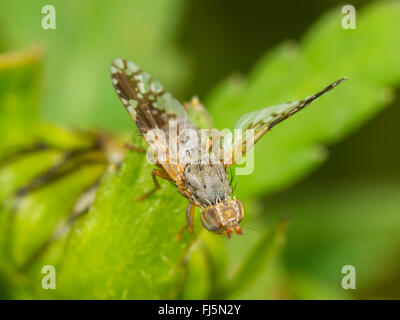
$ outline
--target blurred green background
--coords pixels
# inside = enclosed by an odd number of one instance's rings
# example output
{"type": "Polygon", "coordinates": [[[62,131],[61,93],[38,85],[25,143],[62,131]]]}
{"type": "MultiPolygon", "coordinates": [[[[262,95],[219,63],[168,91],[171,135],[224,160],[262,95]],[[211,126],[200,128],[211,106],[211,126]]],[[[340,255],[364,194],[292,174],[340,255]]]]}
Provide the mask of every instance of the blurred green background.
{"type": "MultiPolygon", "coordinates": [[[[98,128],[121,134],[136,130],[115,94],[109,78],[109,64],[116,56],[132,60],[150,73],[181,101],[188,101],[194,95],[199,96],[212,115],[218,128],[231,127],[236,119],[243,113],[290,100],[301,99],[347,74],[350,79],[304,112],[278,127],[256,147],[255,160],[256,171],[253,176],[238,177],[238,197],[244,199],[248,214],[244,223],[244,236],[227,241],[202,231],[194,246],[186,235],[186,245],[179,245],[183,259],[173,255],[174,248],[167,248],[183,272],[168,278],[168,272],[154,269],[149,277],[123,273],[125,269],[133,268],[139,256],[129,255],[133,246],[115,256],[115,268],[105,266],[107,255],[114,245],[85,248],[72,256],[68,274],[60,277],[61,287],[55,295],[39,289],[40,268],[24,274],[12,266],[28,255],[42,229],[42,221],[52,219],[51,229],[65,213],[41,213],[41,219],[29,218],[30,211],[22,215],[15,241],[19,247],[0,263],[0,298],[174,298],[191,299],[214,298],[285,299],[400,299],[400,162],[399,137],[400,101],[398,97],[400,78],[400,13],[398,1],[351,1],[357,12],[357,30],[341,29],[343,2],[334,0],[276,1],[151,0],[147,1],[13,1],[3,0],[0,15],[0,51],[5,54],[34,46],[40,53],[35,67],[21,73],[21,79],[38,79],[18,93],[24,116],[37,107],[39,120],[69,129],[98,128]],[[342,266],[355,265],[357,273],[357,290],[342,290],[342,266]],[[41,29],[42,7],[48,3],[56,7],[56,30],[41,29]],[[98,272],[80,286],[73,283],[82,272],[104,267],[105,273],[98,272]],[[98,281],[116,270],[122,275],[96,289],[98,281]],[[287,231],[279,220],[286,217],[287,231]],[[35,281],[28,280],[36,272],[35,281]]],[[[23,141],[12,130],[29,134],[29,117],[21,124],[14,118],[6,118],[5,107],[2,121],[4,146],[23,141]]],[[[3,202],[7,202],[7,190],[18,187],[18,175],[11,172],[0,174],[3,202]]],[[[168,215],[163,204],[173,192],[166,184],[156,209],[134,208],[154,214],[168,215]]],[[[118,221],[99,231],[99,238],[114,238],[118,248],[118,221]]],[[[184,224],[184,202],[179,198],[172,205],[180,219],[164,223],[184,224]]],[[[159,264],[158,245],[176,232],[175,228],[152,246],[151,264],[159,264]]],[[[11,69],[1,77],[3,91],[16,73],[11,69]]],[[[56,262],[64,244],[60,243],[48,257],[56,262]]],[[[72,243],[97,243],[97,237],[82,240],[78,237],[72,243]]],[[[81,227],[89,232],[96,224],[90,219],[81,227]]],[[[0,235],[4,252],[10,249],[6,237],[0,235]]],[[[39,166],[30,159],[20,167],[39,166]]],[[[143,222],[145,228],[152,228],[154,223],[143,222]]],[[[140,161],[132,155],[130,161],[140,161]]],[[[53,156],[47,155],[50,164],[53,156]]]]}

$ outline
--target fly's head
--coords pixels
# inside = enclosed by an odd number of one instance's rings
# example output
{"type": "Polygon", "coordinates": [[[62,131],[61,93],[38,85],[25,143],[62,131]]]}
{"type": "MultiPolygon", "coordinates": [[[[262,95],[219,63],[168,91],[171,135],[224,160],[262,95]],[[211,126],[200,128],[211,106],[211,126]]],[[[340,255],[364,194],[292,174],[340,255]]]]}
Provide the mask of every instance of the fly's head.
{"type": "Polygon", "coordinates": [[[201,215],[201,220],[204,227],[208,230],[214,233],[221,234],[226,233],[230,239],[234,230],[238,235],[243,235],[239,224],[242,220],[244,216],[244,207],[241,201],[237,199],[226,199],[216,204],[208,206],[204,210],[201,215]]]}

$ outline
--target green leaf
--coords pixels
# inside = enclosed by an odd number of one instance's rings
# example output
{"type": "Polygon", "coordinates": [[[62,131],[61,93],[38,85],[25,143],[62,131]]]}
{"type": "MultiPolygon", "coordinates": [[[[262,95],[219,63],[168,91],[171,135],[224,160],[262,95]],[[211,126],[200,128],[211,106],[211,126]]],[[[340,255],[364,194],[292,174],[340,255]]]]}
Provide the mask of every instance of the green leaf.
{"type": "Polygon", "coordinates": [[[185,207],[187,203],[183,197],[173,191],[168,182],[161,182],[163,187],[154,195],[140,202],[136,200],[137,196],[152,189],[151,166],[146,162],[144,154],[132,153],[128,154],[121,170],[109,172],[105,177],[96,197],[96,201],[91,210],[72,230],[65,255],[62,259],[58,279],[58,289],[54,296],[65,298],[130,299],[146,299],[167,298],[182,275],[180,264],[194,238],[191,234],[185,233],[182,240],[177,240],[176,237],[181,227],[185,225],[185,207]]]}
{"type": "MultiPolygon", "coordinates": [[[[1,111],[6,119],[12,119],[12,123],[4,122],[4,128],[9,136],[3,135],[4,145],[8,143],[13,148],[4,150],[6,154],[37,141],[45,143],[49,148],[32,150],[28,153],[16,154],[11,158],[3,158],[0,169],[0,198],[1,202],[0,219],[0,269],[2,288],[1,297],[28,298],[38,297],[57,298],[147,298],[173,297],[178,293],[177,283],[182,274],[181,262],[195,236],[185,233],[181,241],[176,240],[177,233],[185,224],[185,199],[173,190],[169,183],[162,183],[163,189],[157,194],[141,202],[135,200],[137,196],[153,188],[151,168],[143,154],[129,153],[121,169],[110,167],[100,187],[95,204],[90,212],[75,221],[76,225],[65,224],[71,217],[72,207],[84,189],[95,182],[105,171],[104,163],[90,164],[80,167],[72,161],[65,169],[73,169],[65,176],[21,197],[17,196],[16,191],[63,159],[68,151],[87,147],[90,143],[90,134],[72,132],[36,121],[37,101],[30,97],[38,97],[37,79],[36,74],[40,73],[39,60],[25,53],[7,60],[12,64],[3,64],[5,72],[2,79],[6,90],[2,91],[3,102],[1,111]],[[57,267],[57,292],[47,292],[41,288],[42,267],[49,264],[57,267]],[[14,126],[24,132],[20,139],[11,135],[14,126]],[[67,227],[60,237],[53,237],[63,224],[67,227]],[[16,101],[9,109],[8,101],[16,101]]],[[[141,137],[137,136],[135,144],[144,144],[141,137]]]]}
{"type": "Polygon", "coordinates": [[[0,54],[0,156],[11,151],[10,148],[12,149],[19,145],[26,144],[32,141],[32,134],[38,113],[39,83],[41,73],[40,52],[35,48],[23,51],[0,54]]]}
{"type": "Polygon", "coordinates": [[[368,181],[364,180],[354,181],[342,180],[325,184],[309,183],[300,185],[290,191],[290,201],[286,201],[289,194],[284,193],[271,199],[268,203],[268,212],[270,216],[278,216],[286,212],[290,212],[291,218],[291,226],[288,232],[288,239],[284,257],[292,281],[290,286],[294,297],[299,299],[314,298],[326,299],[335,298],[334,293],[311,293],[312,282],[320,283],[335,289],[341,289],[340,284],[343,277],[341,270],[344,265],[354,265],[357,272],[357,289],[346,294],[358,297],[380,298],[394,296],[391,289],[398,293],[398,281],[392,283],[397,277],[398,263],[397,254],[400,243],[397,236],[400,225],[399,209],[400,205],[400,186],[398,181],[368,181]],[[384,286],[382,297],[375,295],[379,290],[369,290],[380,283],[384,286]],[[311,290],[304,290],[304,277],[313,279],[307,285],[311,290]],[[303,289],[296,287],[302,283],[303,289]]]}
{"type": "Polygon", "coordinates": [[[341,27],[340,12],[339,8],[326,15],[312,27],[298,46],[291,43],[284,44],[265,56],[254,68],[247,80],[240,82],[229,80],[219,86],[209,97],[206,104],[210,109],[219,128],[225,127],[232,128],[236,120],[246,112],[289,101],[301,99],[316,92],[337,79],[348,76],[349,80],[328,93],[299,114],[278,125],[255,146],[255,168],[253,174],[239,177],[238,194],[245,197],[268,193],[279,190],[295,182],[312,170],[325,159],[327,154],[324,145],[332,144],[355,130],[385,107],[393,98],[391,87],[400,82],[400,72],[398,66],[400,62],[400,16],[400,4],[396,2],[379,2],[357,13],[357,22],[359,27],[355,30],[346,30],[341,27]]]}
{"type": "Polygon", "coordinates": [[[170,90],[175,93],[184,86],[188,67],[187,59],[177,50],[173,41],[175,33],[184,4],[183,0],[126,0],[114,2],[101,2],[93,0],[83,2],[55,0],[50,4],[56,8],[56,30],[42,30],[40,21],[45,15],[40,13],[45,3],[39,1],[3,0],[0,20],[9,48],[22,47],[30,43],[44,43],[46,50],[46,66],[44,73],[46,93],[43,98],[41,112],[45,118],[55,122],[75,126],[89,125],[109,128],[115,131],[130,128],[130,120],[117,102],[117,98],[113,92],[109,75],[109,65],[112,60],[119,57],[132,60],[157,78],[170,90]]]}
{"type": "MultiPolygon", "coordinates": [[[[78,219],[70,230],[59,239],[50,238],[59,225],[68,218],[72,205],[84,188],[95,180],[105,170],[100,166],[91,166],[80,169],[60,180],[22,199],[17,212],[3,212],[1,217],[11,222],[11,228],[3,225],[5,231],[7,250],[3,252],[13,269],[19,270],[18,276],[8,279],[10,287],[19,277],[28,274],[23,285],[28,291],[13,294],[17,296],[28,293],[36,297],[57,298],[95,298],[99,299],[140,298],[166,298],[175,296],[177,292],[175,288],[183,274],[181,263],[191,243],[196,237],[185,232],[182,240],[176,240],[177,233],[185,224],[185,209],[187,202],[166,182],[161,182],[163,188],[153,196],[140,202],[136,201],[137,196],[153,188],[150,165],[143,154],[131,152],[127,157],[121,169],[111,168],[105,176],[97,194],[95,203],[89,213],[78,219]],[[41,287],[41,268],[48,264],[57,266],[57,291],[46,292],[41,287]]],[[[58,153],[42,153],[21,160],[2,170],[0,177],[7,177],[9,173],[24,167],[27,160],[32,166],[31,170],[48,158],[47,163],[54,161],[58,153]],[[34,158],[38,160],[38,165],[34,165],[34,158]]]]}

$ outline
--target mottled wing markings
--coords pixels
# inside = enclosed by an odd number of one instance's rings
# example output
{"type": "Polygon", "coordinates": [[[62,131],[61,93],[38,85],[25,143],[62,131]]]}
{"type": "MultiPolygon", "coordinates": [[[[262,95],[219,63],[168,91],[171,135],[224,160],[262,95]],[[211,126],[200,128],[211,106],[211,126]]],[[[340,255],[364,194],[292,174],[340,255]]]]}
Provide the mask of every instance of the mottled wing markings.
{"type": "Polygon", "coordinates": [[[213,120],[211,116],[203,105],[200,101],[197,96],[194,96],[191,100],[190,102],[187,102],[183,104],[183,106],[185,110],[188,114],[193,123],[202,129],[212,129],[214,128],[214,124],[213,120]]]}
{"type": "MultiPolygon", "coordinates": [[[[240,117],[233,128],[243,130],[243,135],[235,138],[233,145],[233,149],[228,149],[223,151],[224,159],[232,159],[232,154],[239,155],[244,155],[261,137],[275,126],[306,107],[321,96],[335,87],[347,79],[347,77],[346,77],[334,82],[317,93],[310,96],[303,100],[290,102],[268,107],[263,109],[248,113],[240,117]],[[254,140],[251,142],[247,139],[245,130],[254,128],[254,140]]],[[[232,164],[237,163],[240,159],[235,158],[232,164]]]]}
{"type": "MultiPolygon", "coordinates": [[[[161,139],[156,138],[150,142],[145,138],[150,139],[151,135],[146,135],[150,130],[155,129],[165,130],[172,119],[176,120],[179,127],[189,127],[196,128],[191,122],[183,107],[170,93],[166,92],[161,84],[157,81],[153,79],[151,75],[143,71],[132,62],[118,58],[112,62],[110,70],[113,85],[121,101],[132,118],[135,122],[140,132],[152,149],[155,156],[162,154],[169,155],[168,148],[168,142],[161,139]]],[[[183,169],[177,164],[173,165],[164,160],[159,162],[172,179],[176,178],[177,174],[180,174],[183,169]]]]}

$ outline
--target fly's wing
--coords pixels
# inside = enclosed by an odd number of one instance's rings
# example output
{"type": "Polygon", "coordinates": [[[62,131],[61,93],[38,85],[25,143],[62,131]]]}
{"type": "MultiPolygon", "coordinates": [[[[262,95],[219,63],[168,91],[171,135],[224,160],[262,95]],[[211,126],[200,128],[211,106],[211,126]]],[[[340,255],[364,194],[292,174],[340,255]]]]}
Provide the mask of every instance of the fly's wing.
{"type": "Polygon", "coordinates": [[[175,119],[182,127],[198,128],[192,124],[183,107],[170,93],[166,92],[160,83],[153,79],[151,75],[141,70],[133,63],[120,58],[113,61],[110,68],[112,81],[114,87],[121,101],[132,118],[135,122],[142,135],[151,148],[158,161],[173,180],[182,168],[177,168],[177,164],[172,164],[166,159],[161,160],[159,155],[168,155],[168,141],[151,135],[154,129],[165,130],[168,126],[171,120],[175,119]]]}
{"type": "Polygon", "coordinates": [[[224,159],[220,159],[228,166],[238,163],[243,155],[262,137],[275,126],[301,110],[321,96],[335,87],[347,79],[347,77],[346,77],[334,82],[315,94],[310,96],[303,100],[290,102],[268,107],[263,109],[248,113],[238,119],[234,127],[236,129],[243,129],[242,133],[236,136],[232,144],[224,149],[220,154],[224,156],[224,159]],[[249,129],[253,129],[255,131],[245,132],[249,129]]]}

